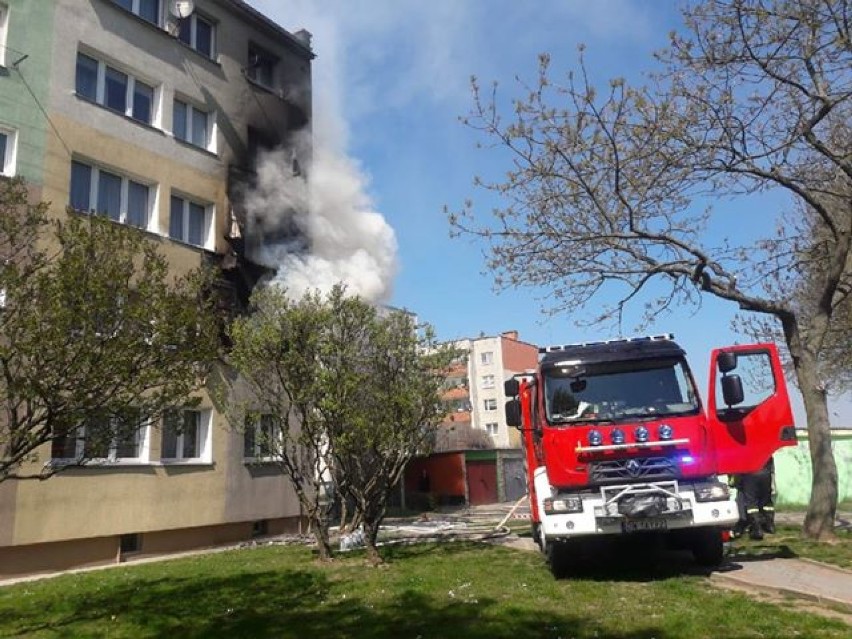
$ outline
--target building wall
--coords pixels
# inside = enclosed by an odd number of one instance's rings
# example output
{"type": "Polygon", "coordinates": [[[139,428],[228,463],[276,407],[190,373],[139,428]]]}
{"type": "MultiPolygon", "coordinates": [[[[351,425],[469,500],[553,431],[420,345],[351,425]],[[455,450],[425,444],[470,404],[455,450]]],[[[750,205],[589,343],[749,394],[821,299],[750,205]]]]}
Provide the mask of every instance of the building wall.
{"type": "Polygon", "coordinates": [[[42,180],[44,149],[48,124],[42,109],[48,104],[54,7],[53,2],[25,0],[1,0],[9,9],[4,66],[0,64],[0,127],[8,127],[17,131],[17,150],[16,173],[33,183],[40,184],[42,180]]]}
{"type": "MultiPolygon", "coordinates": [[[[148,230],[168,259],[172,274],[179,275],[230,250],[225,238],[231,228],[234,168],[250,181],[253,158],[249,148],[249,127],[281,144],[310,117],[310,49],[234,0],[195,0],[196,10],[217,24],[217,57],[208,59],[160,29],[126,12],[109,0],[0,0],[11,6],[10,45],[31,55],[20,65],[45,111],[41,113],[12,70],[0,70],[0,122],[19,127],[19,172],[38,185],[33,193],[49,202],[52,216],[66,216],[72,160],[82,160],[123,174],[151,185],[154,196],[153,213],[148,230]],[[154,85],[159,116],[150,127],[75,95],[76,59],[79,50],[154,85]],[[209,244],[204,249],[168,239],[171,190],[215,206],[209,244]],[[215,112],[215,153],[176,140],[172,133],[172,103],[175,95],[215,112]],[[249,41],[278,57],[276,72],[282,90],[269,90],[246,79],[249,41]]],[[[141,460],[67,469],[46,481],[10,481],[0,483],[0,576],[117,561],[122,535],[139,535],[139,556],[237,540],[251,536],[258,521],[271,533],[298,529],[303,519],[292,485],[273,464],[248,464],[243,456],[243,439],[214,407],[208,393],[201,392],[201,409],[210,411],[210,462],[164,463],[160,460],[161,435],[158,427],[151,428],[146,442],[150,453],[141,460]]],[[[38,472],[51,456],[47,445],[27,470],[38,472]]]]}
{"type": "MultiPolygon", "coordinates": [[[[812,469],[809,446],[806,433],[800,431],[798,446],[783,448],[774,455],[775,465],[775,481],[778,503],[790,505],[807,505],[810,499],[812,479],[812,469]]],[[[852,501],[852,431],[843,430],[832,432],[832,448],[838,471],[838,483],[839,501],[852,501]]]]}

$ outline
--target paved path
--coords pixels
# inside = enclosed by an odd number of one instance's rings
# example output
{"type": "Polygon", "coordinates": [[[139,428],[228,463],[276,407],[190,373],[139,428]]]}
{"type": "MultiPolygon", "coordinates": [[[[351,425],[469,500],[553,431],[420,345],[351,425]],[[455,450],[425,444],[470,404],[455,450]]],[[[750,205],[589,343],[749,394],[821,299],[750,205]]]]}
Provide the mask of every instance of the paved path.
{"type": "Polygon", "coordinates": [[[769,558],[753,557],[744,560],[734,556],[727,564],[711,575],[711,580],[725,582],[756,589],[772,591],[804,598],[823,603],[839,604],[852,609],[852,572],[829,565],[808,560],[787,558],[769,558]]]}

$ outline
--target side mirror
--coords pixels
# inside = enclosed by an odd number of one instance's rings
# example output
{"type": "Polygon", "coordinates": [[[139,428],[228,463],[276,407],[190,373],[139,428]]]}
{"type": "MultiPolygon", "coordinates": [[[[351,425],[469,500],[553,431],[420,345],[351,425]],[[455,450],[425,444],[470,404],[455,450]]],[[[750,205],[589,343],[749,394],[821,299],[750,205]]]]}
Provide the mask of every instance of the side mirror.
{"type": "Polygon", "coordinates": [[[516,378],[510,378],[504,382],[504,392],[507,397],[517,397],[519,393],[520,384],[516,378]]]}
{"type": "Polygon", "coordinates": [[[732,351],[720,353],[717,358],[717,365],[720,372],[724,374],[734,370],[737,366],[737,357],[736,353],[732,351]]]}
{"type": "Polygon", "coordinates": [[[721,378],[722,393],[725,404],[729,407],[742,403],[744,400],[744,392],[740,375],[733,375],[727,375],[721,378]]]}
{"type": "Polygon", "coordinates": [[[507,425],[518,428],[521,428],[521,416],[520,403],[518,399],[513,399],[506,402],[505,407],[505,413],[507,425]]]}

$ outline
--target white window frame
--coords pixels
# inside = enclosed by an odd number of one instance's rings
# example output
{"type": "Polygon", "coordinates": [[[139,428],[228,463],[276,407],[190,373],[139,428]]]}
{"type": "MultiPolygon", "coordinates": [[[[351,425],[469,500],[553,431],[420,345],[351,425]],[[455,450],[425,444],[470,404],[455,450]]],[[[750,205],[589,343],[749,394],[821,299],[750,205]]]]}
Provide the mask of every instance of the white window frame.
{"type": "Polygon", "coordinates": [[[178,40],[201,55],[210,59],[215,60],[217,56],[217,36],[218,26],[216,21],[205,15],[200,14],[196,11],[184,20],[190,20],[190,43],[178,40]],[[199,51],[197,47],[197,22],[199,18],[211,26],[211,51],[209,55],[203,51],[199,51]]]}
{"type": "MultiPolygon", "coordinates": [[[[80,158],[72,158],[75,162],[88,166],[92,170],[89,195],[90,211],[82,211],[87,214],[98,215],[102,214],[97,209],[97,196],[101,170],[121,177],[121,197],[119,209],[119,218],[118,223],[129,225],[127,221],[129,197],[129,185],[130,181],[146,186],[149,191],[147,217],[147,224],[143,227],[133,227],[152,232],[155,232],[155,217],[154,213],[157,209],[156,204],[158,193],[157,185],[124,173],[118,170],[114,170],[108,167],[102,167],[96,164],[80,158]]],[[[70,197],[70,178],[69,180],[69,199],[70,197]]]]}
{"type": "Polygon", "coordinates": [[[499,426],[499,422],[489,422],[485,424],[485,430],[487,434],[491,436],[495,436],[498,434],[499,426]]]}
{"type": "Polygon", "coordinates": [[[485,398],[483,401],[483,409],[486,411],[497,411],[497,402],[496,398],[485,398]]]}
{"type": "Polygon", "coordinates": [[[169,220],[165,235],[174,241],[178,241],[187,245],[202,248],[209,250],[213,250],[212,230],[215,217],[215,205],[211,203],[206,203],[199,199],[188,195],[178,190],[172,190],[169,199],[169,220]],[[205,215],[203,238],[203,244],[194,244],[188,241],[189,233],[189,202],[204,207],[205,215]],[[171,235],[171,201],[172,197],[180,198],[183,202],[183,232],[181,238],[173,238],[171,235]]]}
{"type": "MultiPolygon", "coordinates": [[[[140,15],[141,0],[132,0],[132,6],[130,10],[134,15],[148,23],[158,26],[162,26],[164,4],[170,0],[158,0],[157,19],[156,23],[151,23],[144,17],[140,15]]],[[[126,11],[126,9],[114,2],[118,8],[126,11]]]]}
{"type": "Polygon", "coordinates": [[[200,148],[215,154],[217,151],[217,128],[216,113],[197,106],[194,102],[179,95],[175,94],[172,104],[172,136],[179,141],[197,148],[200,148]],[[204,145],[195,144],[191,139],[192,124],[197,112],[207,117],[207,139],[204,145]],[[185,124],[185,129],[190,139],[185,139],[178,137],[175,133],[176,128],[175,121],[175,102],[179,102],[185,105],[187,109],[187,118],[185,124]]]}
{"type": "Polygon", "coordinates": [[[149,420],[145,420],[134,432],[137,457],[118,457],[118,441],[114,435],[111,441],[106,457],[98,457],[88,458],[84,457],[85,451],[85,425],[79,428],[75,434],[75,457],[51,458],[52,462],[58,464],[83,461],[86,465],[91,464],[95,465],[100,464],[120,465],[125,464],[148,464],[150,454],[150,433],[151,425],[149,420]]]}
{"type": "Polygon", "coordinates": [[[496,382],[495,375],[491,374],[486,375],[482,376],[482,382],[481,387],[484,389],[491,389],[495,388],[496,382]]]}
{"type": "MultiPolygon", "coordinates": [[[[194,457],[187,457],[183,455],[184,434],[180,432],[177,436],[176,455],[173,457],[164,457],[161,455],[161,462],[165,464],[212,463],[212,431],[211,427],[212,423],[212,409],[193,409],[177,408],[176,410],[182,413],[186,411],[190,411],[198,414],[198,455],[194,457]]],[[[163,423],[163,432],[165,432],[165,423],[163,423]]],[[[161,454],[162,450],[163,442],[161,441],[161,454]]]]}
{"type": "Polygon", "coordinates": [[[6,58],[7,52],[6,48],[8,35],[9,13],[9,6],[4,2],[0,2],[0,67],[6,67],[6,58]]]}
{"type": "MultiPolygon", "coordinates": [[[[104,60],[99,54],[85,49],[81,49],[76,53],[84,55],[96,61],[98,65],[95,96],[95,102],[100,106],[114,113],[118,113],[139,124],[156,128],[161,128],[162,101],[161,97],[162,89],[161,84],[141,76],[123,65],[104,60]],[[107,67],[128,76],[127,85],[125,95],[125,107],[124,112],[114,109],[106,104],[106,77],[107,67]],[[153,89],[151,108],[151,118],[150,123],[133,117],[133,99],[135,91],[135,87],[137,80],[153,89]]],[[[81,99],[89,101],[89,97],[78,94],[81,99]]],[[[75,92],[76,90],[76,55],[75,57],[75,92]]]]}
{"type": "Polygon", "coordinates": [[[482,365],[489,365],[493,363],[494,354],[493,351],[484,351],[480,353],[480,360],[482,365]]]}
{"type": "Polygon", "coordinates": [[[273,420],[272,429],[272,438],[280,446],[282,436],[280,426],[274,423],[274,416],[267,414],[263,414],[253,421],[250,426],[247,423],[246,428],[253,427],[253,454],[249,455],[245,449],[245,436],[243,439],[243,451],[244,461],[248,463],[257,462],[270,462],[279,459],[274,447],[269,451],[272,454],[266,455],[261,455],[261,442],[258,436],[261,429],[261,423],[264,418],[268,418],[273,420]]]}
{"type": "Polygon", "coordinates": [[[18,136],[16,130],[0,125],[0,133],[4,134],[7,138],[5,156],[0,158],[0,175],[8,177],[12,177],[16,175],[17,150],[17,140],[18,136]]]}

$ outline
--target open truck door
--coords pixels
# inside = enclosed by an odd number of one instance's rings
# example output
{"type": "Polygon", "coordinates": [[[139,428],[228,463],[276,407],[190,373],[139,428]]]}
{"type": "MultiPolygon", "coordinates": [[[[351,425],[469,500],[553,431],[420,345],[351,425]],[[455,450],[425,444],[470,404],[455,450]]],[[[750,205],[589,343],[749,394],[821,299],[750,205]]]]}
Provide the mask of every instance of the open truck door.
{"type": "Polygon", "coordinates": [[[717,474],[743,474],[757,472],[780,447],[797,445],[793,417],[783,371],[777,349],[774,344],[735,345],[715,350],[711,353],[707,415],[715,451],[717,474]]]}

